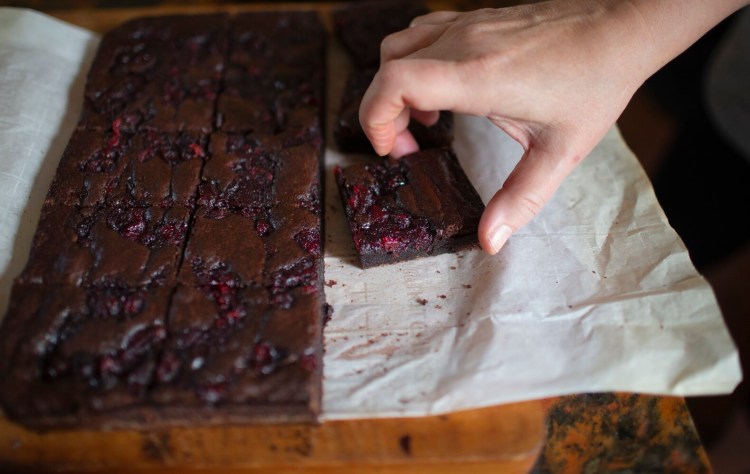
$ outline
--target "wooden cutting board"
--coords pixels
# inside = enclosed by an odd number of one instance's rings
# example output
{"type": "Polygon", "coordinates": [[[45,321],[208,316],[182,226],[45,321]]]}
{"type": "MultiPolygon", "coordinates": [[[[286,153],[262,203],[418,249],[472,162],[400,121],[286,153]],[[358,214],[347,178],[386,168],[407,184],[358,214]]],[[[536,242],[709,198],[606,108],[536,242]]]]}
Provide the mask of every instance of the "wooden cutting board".
{"type": "Polygon", "coordinates": [[[34,433],[4,418],[0,418],[0,472],[26,471],[35,472],[52,470],[126,472],[137,470],[156,470],[169,473],[200,469],[202,473],[272,471],[276,473],[299,472],[379,472],[527,472],[533,465],[544,441],[545,403],[533,401],[421,418],[332,421],[314,425],[236,426],[163,429],[156,431],[116,431],[108,432],[77,430],[34,433]]]}

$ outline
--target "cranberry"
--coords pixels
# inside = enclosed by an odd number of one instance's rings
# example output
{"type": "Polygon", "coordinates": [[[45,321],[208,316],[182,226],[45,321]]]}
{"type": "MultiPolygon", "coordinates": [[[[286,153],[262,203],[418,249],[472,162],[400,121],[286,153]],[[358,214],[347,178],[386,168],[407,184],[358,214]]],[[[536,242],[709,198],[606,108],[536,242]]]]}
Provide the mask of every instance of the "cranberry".
{"type": "Polygon", "coordinates": [[[380,240],[380,244],[386,252],[396,252],[400,249],[401,243],[399,239],[391,236],[383,236],[380,240]]]}
{"type": "Polygon", "coordinates": [[[319,256],[321,252],[321,247],[319,230],[316,228],[309,228],[299,231],[294,237],[295,241],[308,253],[315,256],[319,256]]]}
{"type": "Polygon", "coordinates": [[[271,227],[267,220],[263,219],[258,219],[256,223],[256,229],[258,233],[262,236],[264,236],[268,234],[268,233],[271,229],[271,227]]]}
{"type": "Polygon", "coordinates": [[[382,207],[374,203],[369,209],[370,216],[372,220],[376,221],[380,221],[388,217],[387,211],[382,207]]]}
{"type": "Polygon", "coordinates": [[[353,184],[350,189],[350,195],[347,202],[348,207],[357,212],[359,212],[370,205],[372,200],[372,197],[369,190],[366,186],[359,184],[353,184]]]}
{"type": "Polygon", "coordinates": [[[316,370],[318,366],[318,362],[317,358],[315,354],[309,353],[311,354],[305,354],[300,358],[299,363],[301,367],[308,371],[312,372],[316,370]]]}
{"type": "Polygon", "coordinates": [[[306,258],[297,262],[291,266],[275,272],[272,276],[272,293],[276,294],[295,287],[313,285],[317,280],[317,274],[315,260],[311,258],[306,258]]]}
{"type": "Polygon", "coordinates": [[[189,146],[190,149],[193,154],[193,156],[197,158],[204,157],[205,153],[203,147],[199,144],[195,143],[191,143],[189,146]]]}
{"type": "Polygon", "coordinates": [[[186,230],[186,224],[184,223],[174,224],[176,223],[171,223],[163,226],[159,229],[159,234],[162,240],[173,245],[177,245],[181,244],[184,235],[186,230]]]}

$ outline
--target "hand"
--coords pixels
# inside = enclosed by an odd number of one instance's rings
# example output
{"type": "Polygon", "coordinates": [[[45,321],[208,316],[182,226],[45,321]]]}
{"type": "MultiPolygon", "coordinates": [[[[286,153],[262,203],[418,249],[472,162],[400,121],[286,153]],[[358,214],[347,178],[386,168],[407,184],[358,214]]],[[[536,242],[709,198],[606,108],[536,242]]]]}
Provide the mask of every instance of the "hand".
{"type": "Polygon", "coordinates": [[[740,0],[717,0],[717,4],[700,0],[557,0],[502,9],[485,9],[467,13],[437,12],[416,18],[409,29],[388,36],[381,45],[381,66],[362,102],[359,119],[376,152],[398,157],[418,149],[407,128],[411,117],[428,125],[436,121],[439,109],[486,117],[522,145],[525,155],[488,204],[479,226],[479,240],[484,250],[493,255],[504,245],[510,235],[531,220],[555,192],[563,180],[603,137],[645,79],[724,16],[721,12],[711,15],[695,13],[674,32],[659,22],[678,10],[715,8],[719,2],[740,4],[740,0]]]}

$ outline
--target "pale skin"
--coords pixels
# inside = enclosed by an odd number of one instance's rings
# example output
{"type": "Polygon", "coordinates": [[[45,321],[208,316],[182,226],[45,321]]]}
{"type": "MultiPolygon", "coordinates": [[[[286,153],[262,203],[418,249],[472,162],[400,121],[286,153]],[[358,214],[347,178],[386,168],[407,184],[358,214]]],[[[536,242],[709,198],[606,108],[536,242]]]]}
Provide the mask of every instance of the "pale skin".
{"type": "Polygon", "coordinates": [[[496,254],[512,234],[533,219],[566,178],[611,128],[636,90],[649,77],[731,13],[748,4],[750,0],[553,0],[546,2],[499,9],[484,9],[466,13],[436,12],[414,19],[410,28],[386,37],[381,46],[381,67],[363,99],[359,119],[377,154],[399,157],[419,149],[407,128],[410,118],[428,125],[436,123],[439,109],[485,117],[523,146],[523,158],[488,203],[479,226],[479,243],[488,254],[496,254]]]}

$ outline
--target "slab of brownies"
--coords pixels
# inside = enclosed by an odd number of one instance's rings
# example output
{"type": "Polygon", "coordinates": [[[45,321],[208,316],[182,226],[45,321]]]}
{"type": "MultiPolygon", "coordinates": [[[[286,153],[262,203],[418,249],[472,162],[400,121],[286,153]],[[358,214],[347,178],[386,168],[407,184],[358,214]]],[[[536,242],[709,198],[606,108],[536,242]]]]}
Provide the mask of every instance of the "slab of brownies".
{"type": "Polygon", "coordinates": [[[321,167],[325,37],[322,25],[315,13],[286,12],[141,18],[125,24],[105,35],[88,76],[83,113],[60,163],[45,203],[26,268],[14,283],[9,310],[0,329],[0,401],[9,417],[35,429],[68,427],[123,428],[230,423],[314,421],[320,410],[324,305],[321,241],[321,167]]]}

